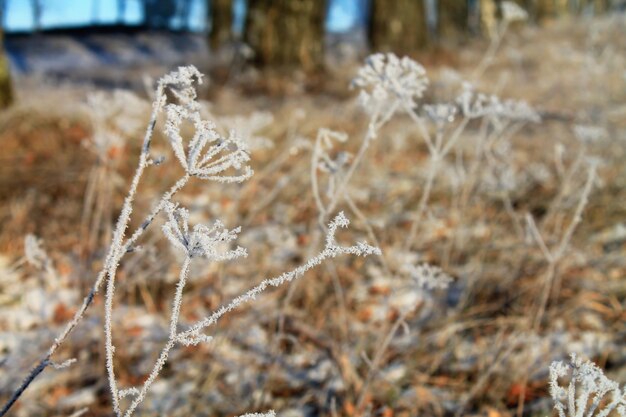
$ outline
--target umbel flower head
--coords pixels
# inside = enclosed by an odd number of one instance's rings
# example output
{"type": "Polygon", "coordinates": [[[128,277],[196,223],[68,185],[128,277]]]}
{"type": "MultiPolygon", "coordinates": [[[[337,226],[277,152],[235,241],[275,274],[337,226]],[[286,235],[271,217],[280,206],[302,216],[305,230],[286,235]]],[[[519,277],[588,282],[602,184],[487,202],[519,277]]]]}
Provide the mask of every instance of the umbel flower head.
{"type": "Polygon", "coordinates": [[[183,168],[191,175],[199,178],[223,182],[241,182],[249,178],[252,174],[252,169],[246,164],[250,159],[249,153],[243,141],[231,130],[228,138],[223,138],[217,133],[214,123],[202,119],[197,111],[190,111],[182,106],[171,104],[166,107],[167,118],[165,126],[165,132],[169,139],[174,153],[183,168]],[[181,131],[182,121],[190,121],[193,125],[195,132],[188,144],[186,150],[181,131]],[[240,172],[232,175],[225,174],[225,172],[232,169],[240,172]]]}
{"type": "Polygon", "coordinates": [[[228,138],[224,138],[217,132],[215,124],[202,118],[200,112],[200,104],[196,101],[197,95],[194,86],[194,79],[201,83],[201,75],[194,66],[179,68],[178,72],[169,75],[166,83],[176,98],[178,103],[171,103],[165,106],[166,120],[164,128],[164,132],[168,138],[175,156],[188,174],[203,179],[227,183],[242,182],[249,178],[253,172],[247,163],[250,159],[249,152],[244,142],[231,130],[228,138]],[[194,130],[194,134],[186,145],[181,132],[184,122],[189,122],[194,130]]]}
{"type": "Polygon", "coordinates": [[[570,364],[559,361],[552,363],[550,367],[550,393],[559,417],[579,417],[588,416],[607,417],[615,410],[620,417],[626,417],[626,389],[620,390],[618,383],[606,377],[601,369],[591,362],[583,360],[572,353],[570,364]],[[558,380],[569,376],[569,382],[568,386],[561,386],[558,380]]]}
{"type": "Polygon", "coordinates": [[[415,61],[407,57],[400,58],[392,53],[383,54],[377,53],[366,58],[365,65],[358,70],[357,76],[353,81],[353,86],[361,89],[359,98],[361,103],[370,113],[375,114],[395,107],[399,104],[409,107],[413,107],[416,101],[422,97],[429,84],[424,67],[415,61]]]}
{"type": "Polygon", "coordinates": [[[514,2],[512,1],[503,1],[500,6],[503,20],[508,21],[506,22],[524,21],[528,19],[528,14],[525,9],[524,9],[514,2]]]}
{"type": "Polygon", "coordinates": [[[189,226],[189,212],[184,208],[179,207],[175,204],[169,203],[164,207],[168,217],[168,221],[164,224],[162,228],[165,235],[175,248],[182,250],[189,257],[204,257],[213,261],[224,261],[247,256],[246,250],[238,246],[234,250],[220,251],[220,247],[237,239],[240,228],[227,230],[221,222],[217,220],[211,227],[200,224],[196,225],[191,230],[189,226]]]}
{"type": "Polygon", "coordinates": [[[415,282],[419,288],[430,290],[437,289],[447,289],[453,280],[453,279],[440,268],[436,266],[425,263],[423,263],[416,266],[409,264],[405,265],[404,269],[411,277],[415,282]]]}
{"type": "Polygon", "coordinates": [[[541,121],[541,117],[530,105],[523,101],[509,100],[502,101],[497,96],[493,95],[488,96],[481,93],[476,93],[472,84],[468,83],[463,83],[463,89],[456,101],[460,108],[462,114],[466,117],[472,119],[486,117],[497,123],[505,121],[537,123],[541,121]]]}

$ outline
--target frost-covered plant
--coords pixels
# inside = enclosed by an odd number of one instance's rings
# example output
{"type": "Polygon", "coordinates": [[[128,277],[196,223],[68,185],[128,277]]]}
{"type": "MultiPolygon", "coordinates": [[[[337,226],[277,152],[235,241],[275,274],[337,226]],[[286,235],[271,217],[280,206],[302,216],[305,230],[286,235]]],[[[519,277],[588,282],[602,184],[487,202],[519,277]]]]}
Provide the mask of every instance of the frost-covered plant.
{"type": "Polygon", "coordinates": [[[407,57],[400,58],[392,53],[383,54],[379,53],[368,56],[364,65],[359,70],[352,84],[360,89],[359,99],[363,107],[371,114],[381,114],[396,109],[400,106],[406,109],[414,106],[418,100],[422,98],[429,84],[424,67],[415,61],[407,57]]]}
{"type": "Polygon", "coordinates": [[[517,22],[522,22],[528,20],[528,12],[513,1],[506,0],[500,3],[501,18],[497,25],[492,29],[490,34],[491,38],[489,46],[485,54],[473,73],[473,79],[477,79],[481,77],[485,70],[491,65],[500,46],[511,24],[517,22]]]}
{"type": "Polygon", "coordinates": [[[559,278],[558,267],[569,248],[570,243],[576,229],[582,221],[582,217],[597,178],[597,164],[594,162],[590,162],[587,167],[587,176],[583,187],[578,197],[578,202],[568,226],[561,233],[557,238],[555,243],[550,245],[548,239],[542,235],[533,218],[530,214],[527,214],[526,221],[529,238],[538,246],[548,265],[544,278],[544,287],[537,308],[534,320],[534,327],[536,328],[541,324],[553,287],[559,278]]]}
{"type": "Polygon", "coordinates": [[[439,267],[424,263],[416,266],[412,265],[406,265],[405,270],[417,284],[419,288],[423,288],[428,290],[439,289],[444,289],[448,288],[453,279],[439,267]]]}
{"type": "Polygon", "coordinates": [[[512,1],[503,1],[500,5],[501,12],[503,20],[507,22],[523,21],[528,20],[528,14],[525,9],[521,7],[516,3],[512,1]]]}
{"type": "MultiPolygon", "coordinates": [[[[348,219],[341,213],[330,222],[323,250],[303,265],[274,278],[267,279],[186,330],[179,330],[179,318],[183,293],[192,260],[199,258],[214,262],[234,260],[248,254],[242,247],[228,248],[236,238],[240,229],[227,230],[219,220],[209,226],[201,225],[190,226],[188,211],[172,202],[174,195],[183,188],[192,177],[224,183],[239,183],[249,178],[253,172],[247,164],[250,158],[244,142],[232,130],[226,139],[216,131],[214,123],[202,119],[194,85],[202,81],[202,76],[194,66],[180,68],[165,76],[158,82],[150,119],[141,150],[139,163],[113,233],[112,241],[102,269],[82,305],[39,363],[35,367],[1,410],[0,415],[4,415],[24,391],[43,370],[54,364],[52,356],[80,321],[102,285],[106,280],[104,329],[106,366],[114,415],[130,417],[145,398],[152,384],[167,361],[169,353],[176,345],[190,346],[211,340],[210,336],[200,333],[228,312],[252,300],[269,287],[275,287],[294,280],[325,260],[346,254],[361,256],[380,254],[380,249],[361,242],[351,246],[338,245],[335,236],[337,229],[348,225],[348,219]],[[134,250],[138,241],[162,210],[168,217],[162,231],[174,248],[183,252],[185,256],[181,269],[172,306],[168,339],[148,378],[141,387],[119,388],[115,370],[113,335],[113,303],[117,270],[124,255],[134,250]],[[151,143],[158,116],[163,113],[166,117],[163,130],[169,141],[174,155],[184,170],[183,176],[155,202],[154,207],[135,231],[127,237],[127,230],[133,210],[133,204],[141,178],[146,170],[157,162],[150,154],[151,143]],[[184,122],[189,122],[195,130],[187,140],[181,132],[184,122]],[[132,398],[131,403],[124,411],[119,401],[126,397],[132,398]]],[[[41,252],[33,239],[28,239],[27,250],[35,262],[41,259],[41,252]]]]}
{"type": "Polygon", "coordinates": [[[585,361],[572,352],[569,363],[558,361],[553,362],[550,367],[550,394],[554,402],[554,407],[558,413],[559,417],[606,417],[614,413],[622,417],[626,417],[626,388],[620,389],[619,384],[605,376],[601,368],[589,361],[585,361]],[[561,380],[570,380],[566,385],[560,385],[561,380]]]}

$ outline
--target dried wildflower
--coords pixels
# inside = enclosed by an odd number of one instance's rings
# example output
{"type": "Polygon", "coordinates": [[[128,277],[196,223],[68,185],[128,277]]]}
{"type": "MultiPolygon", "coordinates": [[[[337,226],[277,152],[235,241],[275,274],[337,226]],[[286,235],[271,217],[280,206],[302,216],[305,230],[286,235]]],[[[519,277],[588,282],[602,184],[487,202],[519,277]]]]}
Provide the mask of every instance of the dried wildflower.
{"type": "Polygon", "coordinates": [[[393,53],[384,54],[378,53],[369,56],[366,60],[365,65],[359,69],[357,76],[353,81],[353,85],[361,89],[359,99],[364,108],[373,114],[379,114],[401,105],[407,108],[412,108],[417,100],[422,97],[429,84],[424,67],[415,61],[407,57],[399,58],[393,53]]]}
{"type": "Polygon", "coordinates": [[[592,416],[605,417],[611,414],[614,410],[622,417],[626,417],[626,390],[620,390],[619,384],[605,376],[602,370],[593,363],[588,361],[584,361],[572,353],[569,365],[561,361],[553,362],[550,367],[550,393],[554,402],[554,406],[560,417],[575,417],[592,416]],[[570,382],[566,387],[559,385],[559,379],[569,376],[570,382]],[[604,406],[600,407],[603,402],[604,406]]]}
{"type": "Polygon", "coordinates": [[[439,289],[444,289],[448,288],[453,279],[440,268],[436,266],[425,263],[416,266],[412,265],[405,265],[404,269],[411,277],[415,281],[419,288],[423,288],[428,290],[439,289]]]}
{"type": "Polygon", "coordinates": [[[574,133],[577,139],[583,143],[587,144],[597,142],[605,139],[608,137],[608,133],[606,129],[602,127],[589,125],[574,125],[574,133]]]}
{"type": "Polygon", "coordinates": [[[524,21],[528,19],[528,14],[525,9],[524,9],[514,2],[512,1],[504,1],[500,4],[502,15],[502,19],[506,22],[524,21]]]}
{"type": "Polygon", "coordinates": [[[240,247],[222,253],[217,250],[222,244],[232,242],[237,238],[240,228],[229,230],[225,229],[223,224],[217,220],[211,227],[199,224],[195,225],[191,231],[188,224],[189,216],[189,211],[172,203],[168,203],[165,208],[168,217],[168,221],[162,228],[165,235],[176,248],[181,250],[189,257],[205,257],[210,260],[216,261],[229,260],[241,257],[245,257],[247,254],[246,250],[240,247]]]}
{"type": "MultiPolygon", "coordinates": [[[[168,87],[181,105],[190,109],[199,110],[199,106],[196,100],[197,98],[197,94],[195,84],[202,84],[203,74],[194,66],[190,65],[190,66],[179,67],[177,71],[164,75],[159,81],[159,85],[168,87]]],[[[161,100],[165,100],[164,96],[161,100]]]]}
{"type": "Polygon", "coordinates": [[[250,159],[249,153],[243,141],[231,130],[229,138],[222,138],[217,132],[213,123],[202,119],[197,111],[189,111],[186,107],[174,104],[166,106],[167,119],[164,130],[170,141],[174,154],[188,174],[199,178],[221,182],[241,182],[249,178],[252,174],[251,168],[246,164],[250,159]],[[186,151],[183,138],[180,131],[183,121],[190,121],[196,131],[188,143],[186,151]],[[241,174],[233,175],[223,174],[230,169],[241,170],[241,174]]]}
{"type": "Polygon", "coordinates": [[[489,110],[489,97],[481,93],[476,93],[473,85],[466,82],[462,86],[462,92],[456,100],[460,107],[463,115],[467,118],[473,119],[482,117],[488,114],[489,110]]]}
{"type": "Polygon", "coordinates": [[[438,126],[442,126],[447,123],[452,123],[455,119],[457,112],[457,107],[453,105],[447,104],[436,104],[432,105],[425,105],[423,106],[426,116],[434,123],[438,126]]]}
{"type": "Polygon", "coordinates": [[[473,86],[469,83],[464,83],[462,92],[456,100],[459,105],[462,113],[466,118],[472,119],[484,117],[488,117],[495,123],[500,123],[506,120],[520,122],[530,122],[537,123],[541,121],[539,114],[527,103],[523,101],[511,100],[501,101],[498,97],[493,95],[489,96],[481,93],[476,93],[473,86]]]}
{"type": "Polygon", "coordinates": [[[526,122],[538,123],[542,120],[539,115],[529,104],[524,101],[512,100],[506,100],[494,108],[497,110],[497,115],[506,119],[513,121],[526,122]]]}

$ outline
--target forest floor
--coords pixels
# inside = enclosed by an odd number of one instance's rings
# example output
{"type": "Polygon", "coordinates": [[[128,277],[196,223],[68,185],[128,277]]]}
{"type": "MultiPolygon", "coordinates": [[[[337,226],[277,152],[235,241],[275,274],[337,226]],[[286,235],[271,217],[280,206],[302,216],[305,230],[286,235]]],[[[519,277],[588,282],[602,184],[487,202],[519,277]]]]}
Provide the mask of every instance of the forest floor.
{"type": "MultiPolygon", "coordinates": [[[[598,363],[615,381],[626,382],[626,83],[626,15],[552,23],[545,26],[512,28],[488,68],[476,80],[475,71],[487,47],[486,41],[472,40],[419,54],[430,81],[423,103],[453,102],[462,90],[462,80],[472,80],[478,91],[527,102],[541,114],[542,122],[525,124],[474,160],[483,124],[471,122],[440,169],[413,245],[403,248],[429,171],[428,150],[416,127],[403,113],[395,116],[372,143],[348,190],[352,202],[338,205],[353,222],[340,241],[378,240],[383,257],[339,258],[321,265],[290,285],[270,291],[220,321],[209,344],[175,349],[138,416],[229,416],[274,409],[282,416],[536,416],[549,414],[552,406],[547,385],[549,364],[575,352],[598,363]],[[589,159],[598,165],[598,174],[580,223],[548,283],[548,262],[529,232],[526,219],[531,215],[549,248],[557,246],[572,220],[583,193],[589,159]],[[401,266],[425,262],[440,266],[453,280],[448,289],[421,289],[401,266]],[[399,316],[406,317],[375,365],[371,362],[399,316]],[[465,184],[458,170],[474,161],[476,183],[465,184]],[[548,291],[547,307],[539,323],[534,323],[538,302],[548,291]]],[[[135,167],[150,104],[146,89],[138,88],[138,100],[113,101],[99,109],[110,114],[110,128],[127,139],[99,154],[94,147],[94,112],[85,104],[95,85],[23,74],[17,81],[19,102],[0,117],[0,402],[4,401],[72,316],[100,270],[114,223],[135,167]],[[39,237],[49,258],[43,265],[24,255],[24,238],[28,233],[39,237]]],[[[181,319],[191,324],[263,279],[294,268],[319,250],[318,212],[311,188],[311,150],[320,127],[347,133],[349,139],[329,152],[333,158],[345,152],[355,154],[367,129],[367,119],[348,84],[360,65],[350,48],[338,48],[327,74],[309,80],[298,74],[263,73],[238,64],[217,72],[200,88],[204,112],[224,131],[233,126],[249,136],[255,175],[241,186],[194,181],[175,199],[189,208],[194,222],[222,220],[228,228],[243,226],[238,243],[249,250],[246,260],[217,265],[195,262],[186,290],[181,319]]],[[[119,268],[113,320],[119,384],[127,388],[143,383],[167,335],[169,310],[180,260],[155,226],[142,241],[143,250],[131,253],[119,268]]],[[[86,407],[85,416],[109,416],[111,409],[104,360],[102,296],[97,297],[89,313],[53,360],[78,359],[69,369],[47,369],[22,397],[10,416],[67,416],[86,407]]],[[[154,139],[154,154],[166,155],[166,163],[152,168],[140,188],[131,229],[137,228],[157,197],[181,175],[161,133],[154,139]]],[[[141,80],[141,65],[133,69],[133,80],[141,80]]],[[[325,173],[317,172],[326,191],[325,173]]],[[[145,72],[158,77],[155,66],[145,72]]]]}

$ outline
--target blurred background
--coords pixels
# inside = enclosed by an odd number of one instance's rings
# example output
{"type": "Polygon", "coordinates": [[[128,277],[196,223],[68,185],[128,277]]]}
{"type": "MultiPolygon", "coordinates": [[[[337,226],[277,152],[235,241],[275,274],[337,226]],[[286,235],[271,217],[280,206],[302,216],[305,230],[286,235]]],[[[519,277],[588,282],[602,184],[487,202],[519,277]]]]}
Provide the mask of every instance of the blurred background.
{"type": "MultiPolygon", "coordinates": [[[[0,407],[75,312],[102,267],[117,217],[135,169],[152,102],[156,80],[179,66],[193,64],[206,75],[197,92],[202,117],[213,121],[220,136],[236,130],[249,146],[255,175],[244,184],[218,184],[194,179],[174,200],[189,208],[193,222],[208,224],[220,218],[228,228],[243,226],[239,241],[250,252],[247,259],[221,265],[195,263],[186,288],[180,326],[196,322],[262,279],[292,269],[309,259],[322,241],[311,178],[319,179],[319,195],[328,198],[363,148],[363,159],[338,207],[353,221],[340,242],[378,241],[384,257],[335,259],[308,273],[301,281],[268,292],[249,305],[226,316],[212,332],[213,343],[172,350],[170,361],[138,416],[230,416],[275,408],[281,417],[546,416],[552,408],[548,387],[548,366],[574,352],[599,364],[614,381],[626,381],[626,67],[626,0],[155,0],[0,0],[0,310],[0,407]],[[433,137],[457,140],[436,171],[423,131],[402,111],[394,115],[364,147],[370,120],[352,80],[373,52],[392,52],[415,59],[424,66],[429,85],[414,110],[433,137]],[[583,199],[587,206],[560,260],[551,265],[528,229],[531,217],[550,248],[557,247],[583,199]],[[451,282],[447,288],[424,289],[404,267],[425,264],[439,266],[451,282]],[[502,111],[466,120],[462,100],[502,111]],[[587,166],[593,163],[599,176],[586,195],[587,166]],[[412,245],[402,246],[414,223],[420,228],[412,245]],[[324,160],[315,160],[315,146],[323,146],[324,160]],[[545,312],[535,313],[545,295],[545,312]]],[[[181,260],[162,237],[160,216],[142,238],[140,250],[127,254],[118,271],[114,315],[118,379],[122,387],[138,386],[145,380],[167,336],[168,318],[181,260]]],[[[98,295],[84,320],[54,357],[57,362],[76,357],[77,363],[64,370],[46,369],[11,411],[10,416],[111,416],[111,403],[104,364],[102,298],[98,295]]],[[[142,218],[182,173],[159,120],[151,155],[164,163],[149,167],[140,187],[129,229],[142,228],[142,218]]]]}
{"type": "MultiPolygon", "coordinates": [[[[400,0],[392,2],[380,0],[109,0],[2,0],[2,22],[10,71],[3,71],[5,79],[11,72],[17,82],[24,75],[41,80],[87,82],[106,87],[141,87],[139,73],[156,75],[176,65],[194,63],[206,71],[220,70],[225,79],[239,73],[246,62],[258,67],[300,69],[310,74],[325,68],[337,68],[339,63],[360,58],[368,51],[392,51],[399,54],[419,54],[449,46],[457,47],[467,43],[470,38],[494,37],[501,14],[500,0],[400,0]]],[[[541,24],[558,18],[599,15],[624,8],[623,0],[517,0],[529,12],[531,24],[541,24]]]]}

